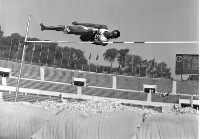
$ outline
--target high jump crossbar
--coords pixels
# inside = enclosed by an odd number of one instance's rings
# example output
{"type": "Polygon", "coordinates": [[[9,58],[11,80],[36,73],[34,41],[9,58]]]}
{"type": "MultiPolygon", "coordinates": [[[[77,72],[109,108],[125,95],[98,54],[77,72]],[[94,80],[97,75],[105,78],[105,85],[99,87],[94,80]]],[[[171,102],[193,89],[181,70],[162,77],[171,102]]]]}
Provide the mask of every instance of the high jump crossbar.
{"type": "MultiPolygon", "coordinates": [[[[103,42],[106,43],[110,44],[115,43],[120,43],[131,44],[138,43],[153,44],[168,44],[166,43],[173,44],[185,44],[183,43],[188,44],[197,44],[200,42],[198,41],[151,41],[153,42],[147,41],[134,41],[136,42],[132,41],[129,41],[125,42],[103,42]]],[[[66,41],[25,41],[28,43],[72,43],[87,44],[91,44],[95,42],[82,42],[66,41]]]]}

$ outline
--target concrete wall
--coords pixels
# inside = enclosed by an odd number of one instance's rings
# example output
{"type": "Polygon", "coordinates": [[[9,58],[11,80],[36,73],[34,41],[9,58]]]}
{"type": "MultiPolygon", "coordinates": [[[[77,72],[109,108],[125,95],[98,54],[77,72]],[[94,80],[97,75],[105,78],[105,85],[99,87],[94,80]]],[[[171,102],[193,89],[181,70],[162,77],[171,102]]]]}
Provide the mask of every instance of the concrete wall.
{"type": "Polygon", "coordinates": [[[143,89],[143,84],[156,85],[157,85],[157,91],[160,92],[172,92],[172,87],[173,81],[169,79],[157,79],[142,77],[138,77],[118,76],[117,79],[117,85],[118,89],[126,89],[142,91],[143,89]]]}
{"type": "Polygon", "coordinates": [[[194,81],[186,81],[180,82],[182,81],[177,81],[177,91],[176,89],[177,93],[184,94],[193,94],[194,95],[195,94],[199,95],[199,83],[194,81]]]}
{"type": "MultiPolygon", "coordinates": [[[[156,85],[157,85],[157,91],[160,92],[169,92],[185,94],[198,94],[199,92],[199,83],[195,82],[183,82],[177,81],[175,87],[175,83],[173,86],[173,81],[169,79],[157,79],[142,77],[125,76],[119,75],[114,75],[99,73],[95,73],[82,71],[78,71],[65,69],[61,69],[50,67],[44,67],[40,68],[40,66],[28,64],[25,64],[23,69],[22,76],[22,77],[27,78],[39,80],[50,81],[66,83],[71,83],[72,81],[72,77],[85,78],[86,78],[88,84],[91,86],[103,87],[117,89],[123,89],[132,90],[143,91],[143,84],[156,85]]],[[[12,76],[13,76],[17,77],[19,73],[20,63],[12,62],[8,61],[0,60],[0,67],[10,68],[14,70],[13,71],[12,76]]]]}

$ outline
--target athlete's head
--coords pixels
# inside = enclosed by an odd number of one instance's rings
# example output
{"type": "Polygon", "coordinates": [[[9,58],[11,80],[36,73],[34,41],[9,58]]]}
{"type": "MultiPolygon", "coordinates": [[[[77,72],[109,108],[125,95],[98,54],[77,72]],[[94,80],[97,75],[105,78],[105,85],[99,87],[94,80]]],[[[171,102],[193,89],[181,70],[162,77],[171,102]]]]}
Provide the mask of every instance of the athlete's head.
{"type": "Polygon", "coordinates": [[[120,32],[118,30],[114,30],[113,32],[112,30],[113,38],[117,38],[120,37],[120,32]]]}

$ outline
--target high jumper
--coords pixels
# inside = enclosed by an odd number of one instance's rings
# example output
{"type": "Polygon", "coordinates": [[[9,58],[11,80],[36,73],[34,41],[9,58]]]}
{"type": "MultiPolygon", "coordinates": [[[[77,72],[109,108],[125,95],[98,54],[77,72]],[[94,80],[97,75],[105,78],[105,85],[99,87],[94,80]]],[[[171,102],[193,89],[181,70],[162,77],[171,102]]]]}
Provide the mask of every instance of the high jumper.
{"type": "Polygon", "coordinates": [[[110,39],[115,39],[119,37],[120,37],[120,33],[118,30],[110,31],[106,25],[99,24],[85,23],[79,23],[75,21],[71,23],[74,25],[72,26],[63,25],[53,26],[44,26],[42,23],[40,24],[42,32],[44,30],[49,30],[62,31],[66,34],[70,34],[79,35],[82,42],[94,42],[91,44],[106,46],[108,43],[105,42],[109,42],[110,39]]]}

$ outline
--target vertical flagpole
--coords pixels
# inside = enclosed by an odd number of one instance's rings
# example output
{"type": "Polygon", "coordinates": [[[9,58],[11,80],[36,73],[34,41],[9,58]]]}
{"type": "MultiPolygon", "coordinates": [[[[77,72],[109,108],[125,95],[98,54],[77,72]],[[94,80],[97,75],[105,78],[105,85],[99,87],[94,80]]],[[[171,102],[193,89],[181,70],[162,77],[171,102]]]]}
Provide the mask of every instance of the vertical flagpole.
{"type": "Polygon", "coordinates": [[[13,42],[12,43],[13,39],[11,37],[11,44],[9,52],[8,60],[8,62],[10,57],[11,51],[11,49],[13,42]]]}
{"type": "Polygon", "coordinates": [[[62,68],[63,56],[63,47],[61,47],[61,55],[62,53],[61,61],[60,68],[62,68]]]}
{"type": "Polygon", "coordinates": [[[90,52],[89,59],[89,73],[90,71],[90,64],[91,54],[90,52]]]}
{"type": "Polygon", "coordinates": [[[54,63],[53,62],[54,66],[54,67],[58,66],[55,64],[56,62],[56,57],[57,45],[54,52],[54,63]]]}
{"type": "Polygon", "coordinates": [[[154,64],[153,62],[154,65],[153,66],[153,79],[154,77],[155,65],[155,56],[153,60],[154,64]]]}
{"type": "Polygon", "coordinates": [[[46,66],[48,66],[48,61],[49,49],[49,45],[45,45],[48,47],[47,50],[47,55],[46,66]]]}
{"type": "Polygon", "coordinates": [[[139,64],[139,76],[141,76],[141,64],[139,64]]]}
{"type": "Polygon", "coordinates": [[[147,72],[147,65],[146,68],[146,77],[148,77],[147,72]]]}
{"type": "Polygon", "coordinates": [[[89,73],[90,71],[90,61],[89,63],[89,73]]]}
{"type": "Polygon", "coordinates": [[[29,28],[31,15],[29,15],[28,20],[26,31],[25,37],[25,41],[23,49],[22,58],[21,63],[20,70],[17,83],[16,93],[15,98],[15,102],[17,102],[17,97],[19,89],[20,82],[21,76],[23,65],[24,60],[26,51],[27,40],[29,28]]]}
{"type": "Polygon", "coordinates": [[[32,53],[31,60],[31,64],[32,64],[34,52],[35,50],[35,42],[34,45],[32,49],[32,53]]]}
{"type": "Polygon", "coordinates": [[[58,50],[55,50],[54,53],[54,57],[53,64],[55,68],[56,66],[56,57],[55,59],[56,55],[56,51],[58,50]]]}
{"type": "Polygon", "coordinates": [[[18,60],[18,53],[21,43],[20,45],[20,40],[17,48],[17,52],[16,61],[18,60]]]}
{"type": "Polygon", "coordinates": [[[97,69],[98,65],[96,65],[96,72],[97,74],[97,69]]]}
{"type": "Polygon", "coordinates": [[[127,55],[126,53],[125,59],[124,63],[125,61],[124,65],[124,69],[126,69],[126,63],[127,55]]]}
{"type": "Polygon", "coordinates": [[[133,62],[135,55],[133,55],[132,60],[132,76],[133,74],[133,62]]]}
{"type": "Polygon", "coordinates": [[[146,77],[148,77],[148,72],[149,64],[147,60],[146,72],[146,77]]]}
{"type": "Polygon", "coordinates": [[[70,57],[71,53],[71,46],[70,48],[70,52],[68,53],[69,55],[68,68],[71,69],[71,55],[70,57]]]}
{"type": "MultiPolygon", "coordinates": [[[[96,74],[98,70],[98,65],[96,65],[96,74]]],[[[96,60],[98,60],[99,56],[100,55],[97,55],[96,60]]]]}
{"type": "Polygon", "coordinates": [[[162,77],[162,59],[161,61],[161,79],[162,77]]]}
{"type": "Polygon", "coordinates": [[[40,66],[41,64],[41,57],[42,47],[42,43],[41,45],[40,53],[39,62],[40,66]]]}

